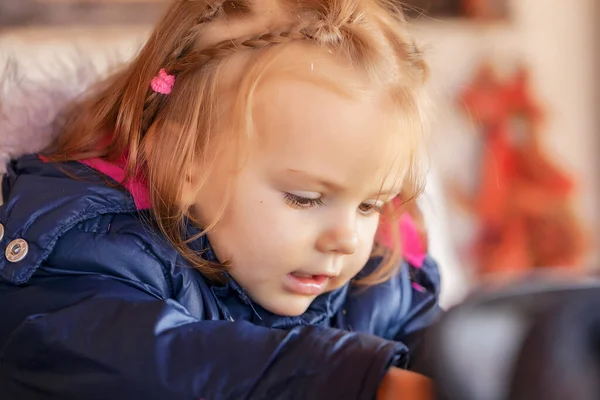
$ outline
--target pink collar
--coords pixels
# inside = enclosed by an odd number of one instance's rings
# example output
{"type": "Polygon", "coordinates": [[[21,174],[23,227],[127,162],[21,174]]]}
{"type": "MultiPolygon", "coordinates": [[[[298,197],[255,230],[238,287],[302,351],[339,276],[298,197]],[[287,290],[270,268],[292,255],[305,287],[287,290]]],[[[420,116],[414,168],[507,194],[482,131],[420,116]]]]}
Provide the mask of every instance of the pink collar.
{"type": "Polygon", "coordinates": [[[386,224],[381,224],[378,233],[378,242],[389,248],[393,247],[396,236],[389,229],[398,229],[401,242],[402,254],[405,260],[418,269],[423,266],[426,256],[425,246],[422,242],[416,225],[410,214],[404,213],[398,222],[397,226],[386,224]]]}
{"type": "MultiPolygon", "coordinates": [[[[92,159],[80,160],[81,163],[109,177],[123,186],[129,191],[133,198],[137,209],[140,210],[151,209],[151,204],[149,192],[147,186],[141,178],[136,178],[125,181],[125,171],[124,169],[125,163],[124,159],[117,163],[111,163],[99,158],[94,158],[92,159]]],[[[47,157],[40,155],[38,157],[44,162],[50,161],[47,157]]]]}
{"type": "Polygon", "coordinates": [[[92,159],[82,160],[80,162],[109,177],[124,186],[129,191],[133,198],[137,209],[142,210],[151,208],[151,204],[149,192],[147,186],[141,178],[136,178],[125,180],[124,160],[116,164],[108,162],[99,158],[92,159]]]}

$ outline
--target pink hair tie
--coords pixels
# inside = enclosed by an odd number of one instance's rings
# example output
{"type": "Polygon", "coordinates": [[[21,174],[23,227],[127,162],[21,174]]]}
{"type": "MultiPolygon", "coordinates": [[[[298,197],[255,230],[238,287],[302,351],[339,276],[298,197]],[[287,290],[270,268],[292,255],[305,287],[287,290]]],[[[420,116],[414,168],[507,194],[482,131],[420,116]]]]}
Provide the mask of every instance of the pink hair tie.
{"type": "Polygon", "coordinates": [[[157,76],[152,79],[151,83],[151,87],[154,92],[166,95],[169,95],[171,92],[175,82],[175,76],[168,74],[164,68],[159,71],[157,76]]]}

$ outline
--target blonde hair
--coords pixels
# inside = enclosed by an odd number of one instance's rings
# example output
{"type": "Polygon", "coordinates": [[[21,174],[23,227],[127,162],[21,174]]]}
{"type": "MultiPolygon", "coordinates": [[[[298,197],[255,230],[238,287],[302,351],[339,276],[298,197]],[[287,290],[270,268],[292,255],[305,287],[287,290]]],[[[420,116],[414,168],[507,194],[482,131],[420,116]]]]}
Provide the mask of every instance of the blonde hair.
{"type": "MultiPolygon", "coordinates": [[[[423,88],[427,68],[407,30],[407,24],[400,9],[388,0],[176,0],[158,24],[137,57],[124,68],[100,83],[65,110],[61,133],[47,153],[51,160],[59,162],[99,157],[113,162],[127,155],[126,176],[142,175],[148,184],[156,223],[164,235],[181,254],[207,277],[218,280],[226,266],[209,263],[189,247],[190,241],[197,238],[186,238],[184,228],[191,212],[181,207],[181,196],[190,168],[199,164],[205,166],[196,170],[208,175],[216,145],[223,141],[215,127],[218,120],[218,105],[224,67],[233,56],[245,53],[254,67],[243,77],[243,83],[237,89],[238,118],[248,129],[250,97],[275,50],[300,41],[325,50],[332,56],[385,87],[393,104],[401,108],[412,122],[411,132],[402,132],[411,148],[405,196],[407,200],[415,198],[422,189],[423,173],[420,152],[424,129],[423,88]],[[167,96],[151,91],[150,82],[162,68],[177,78],[172,93],[167,96]],[[159,148],[161,153],[146,151],[148,147],[159,148]],[[276,13],[266,13],[261,8],[277,9],[276,13]],[[241,29],[230,29],[229,23],[245,27],[241,29]]],[[[399,253],[396,249],[387,253],[379,269],[361,280],[365,285],[383,281],[394,273],[399,253]]],[[[237,138],[228,138],[235,151],[241,152],[249,135],[242,128],[237,138]]],[[[202,234],[216,225],[214,220],[202,234]]]]}

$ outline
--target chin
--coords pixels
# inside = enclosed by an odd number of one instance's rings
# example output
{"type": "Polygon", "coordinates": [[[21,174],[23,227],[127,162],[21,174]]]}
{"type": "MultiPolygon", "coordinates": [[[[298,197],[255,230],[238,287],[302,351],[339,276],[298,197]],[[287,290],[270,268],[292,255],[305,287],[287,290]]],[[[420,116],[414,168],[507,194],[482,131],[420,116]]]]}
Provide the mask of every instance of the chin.
{"type": "Polygon", "coordinates": [[[265,304],[261,304],[261,306],[271,313],[281,316],[294,317],[299,316],[306,312],[306,311],[314,299],[313,297],[294,296],[290,300],[289,296],[282,297],[278,299],[273,299],[265,304]]]}

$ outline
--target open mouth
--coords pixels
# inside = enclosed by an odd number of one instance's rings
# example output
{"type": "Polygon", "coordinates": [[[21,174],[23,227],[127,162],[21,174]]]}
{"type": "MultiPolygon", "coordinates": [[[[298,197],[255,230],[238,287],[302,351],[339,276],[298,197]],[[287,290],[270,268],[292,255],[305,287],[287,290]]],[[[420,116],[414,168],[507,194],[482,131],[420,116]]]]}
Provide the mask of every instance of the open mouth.
{"type": "Polygon", "coordinates": [[[293,272],[286,275],[284,282],[287,289],[295,293],[305,295],[317,295],[323,292],[327,285],[330,279],[330,277],[326,275],[314,275],[297,272],[293,272]]]}

